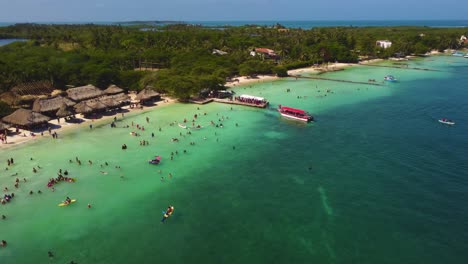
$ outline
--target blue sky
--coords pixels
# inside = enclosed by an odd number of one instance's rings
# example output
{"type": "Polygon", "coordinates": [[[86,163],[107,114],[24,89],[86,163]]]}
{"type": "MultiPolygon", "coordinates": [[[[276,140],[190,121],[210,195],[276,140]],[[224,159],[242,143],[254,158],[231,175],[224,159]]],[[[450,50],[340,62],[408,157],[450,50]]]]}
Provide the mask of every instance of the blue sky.
{"type": "Polygon", "coordinates": [[[160,20],[198,21],[223,20],[380,20],[416,20],[467,19],[468,1],[454,0],[437,1],[433,0],[163,0],[66,0],[0,0],[0,22],[36,22],[59,21],[65,22],[98,21],[160,20]]]}

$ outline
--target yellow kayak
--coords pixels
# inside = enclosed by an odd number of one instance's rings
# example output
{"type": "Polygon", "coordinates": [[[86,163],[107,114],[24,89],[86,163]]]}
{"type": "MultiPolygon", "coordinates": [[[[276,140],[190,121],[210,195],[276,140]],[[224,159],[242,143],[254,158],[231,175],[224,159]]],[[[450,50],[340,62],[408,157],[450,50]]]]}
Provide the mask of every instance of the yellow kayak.
{"type": "Polygon", "coordinates": [[[67,206],[72,203],[76,202],[76,199],[72,199],[70,203],[66,204],[68,203],[63,202],[57,205],[60,206],[67,206]]]}

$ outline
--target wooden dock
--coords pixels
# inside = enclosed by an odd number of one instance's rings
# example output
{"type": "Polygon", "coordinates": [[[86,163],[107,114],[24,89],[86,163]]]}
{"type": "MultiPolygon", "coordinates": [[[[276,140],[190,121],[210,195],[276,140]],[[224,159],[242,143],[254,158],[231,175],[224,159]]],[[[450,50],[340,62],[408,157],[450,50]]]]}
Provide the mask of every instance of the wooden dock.
{"type": "Polygon", "coordinates": [[[211,98],[206,98],[208,99],[199,100],[189,99],[188,101],[191,103],[199,104],[201,105],[209,103],[213,101],[215,99],[211,98]]]}
{"type": "Polygon", "coordinates": [[[341,82],[346,83],[359,84],[368,85],[379,86],[383,86],[383,84],[382,83],[372,82],[364,82],[345,80],[339,79],[335,79],[317,76],[301,76],[291,75],[291,77],[305,79],[321,80],[328,81],[341,82]]]}
{"type": "Polygon", "coordinates": [[[254,107],[261,108],[265,108],[267,107],[269,103],[267,102],[263,104],[254,104],[238,101],[234,100],[224,99],[213,98],[213,101],[216,102],[229,104],[240,105],[254,107]]]}

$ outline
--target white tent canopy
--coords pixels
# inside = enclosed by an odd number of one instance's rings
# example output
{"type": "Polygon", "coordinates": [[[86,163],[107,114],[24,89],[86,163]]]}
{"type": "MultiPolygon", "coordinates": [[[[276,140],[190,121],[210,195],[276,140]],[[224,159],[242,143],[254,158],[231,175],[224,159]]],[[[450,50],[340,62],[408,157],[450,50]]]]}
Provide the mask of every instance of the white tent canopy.
{"type": "Polygon", "coordinates": [[[250,99],[262,101],[266,101],[265,100],[263,97],[259,97],[248,95],[240,95],[240,98],[245,99],[250,99]]]}

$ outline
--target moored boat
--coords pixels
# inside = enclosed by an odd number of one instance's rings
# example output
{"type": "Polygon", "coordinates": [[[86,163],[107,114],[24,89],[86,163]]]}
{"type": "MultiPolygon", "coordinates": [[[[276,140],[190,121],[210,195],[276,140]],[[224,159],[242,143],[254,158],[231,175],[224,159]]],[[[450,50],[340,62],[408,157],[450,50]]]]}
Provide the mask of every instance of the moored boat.
{"type": "Polygon", "coordinates": [[[398,80],[392,75],[388,75],[384,77],[384,80],[390,82],[395,82],[398,80]]]}
{"type": "Polygon", "coordinates": [[[301,121],[308,122],[313,121],[313,116],[306,112],[306,111],[289,107],[279,105],[278,110],[282,116],[288,118],[301,121]]]}
{"type": "Polygon", "coordinates": [[[437,120],[441,123],[449,125],[453,125],[456,123],[451,120],[444,118],[442,119],[437,120]]]}

